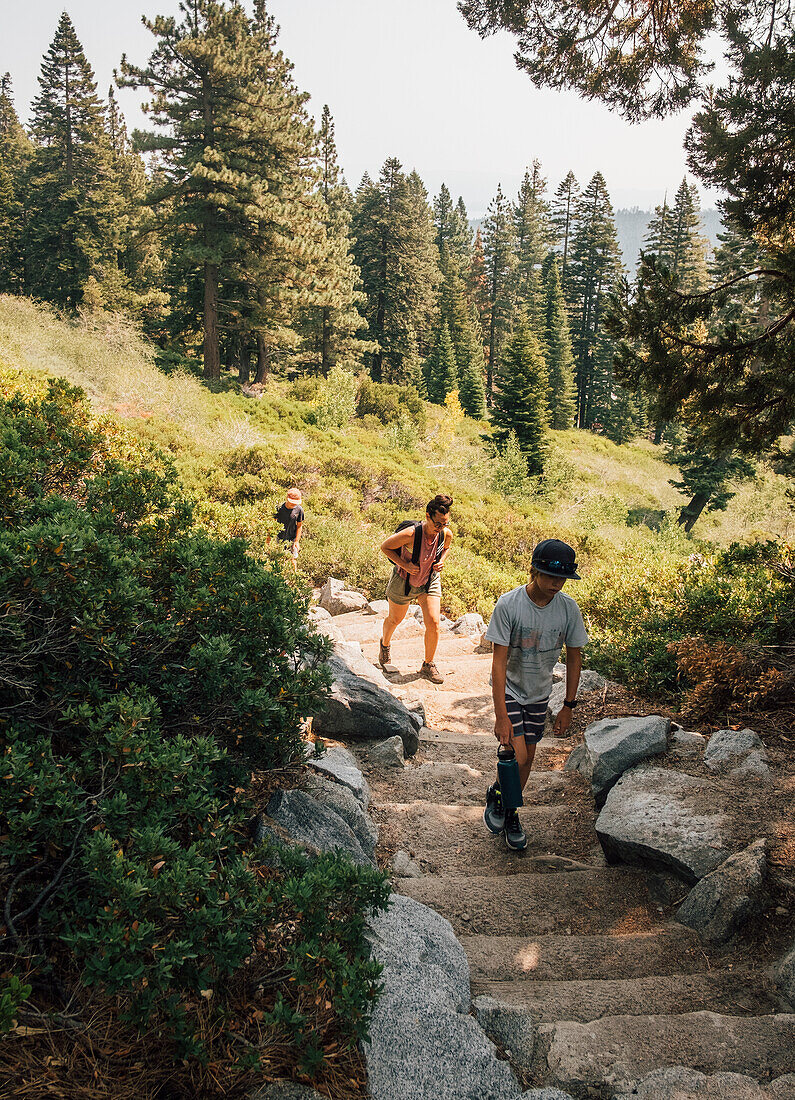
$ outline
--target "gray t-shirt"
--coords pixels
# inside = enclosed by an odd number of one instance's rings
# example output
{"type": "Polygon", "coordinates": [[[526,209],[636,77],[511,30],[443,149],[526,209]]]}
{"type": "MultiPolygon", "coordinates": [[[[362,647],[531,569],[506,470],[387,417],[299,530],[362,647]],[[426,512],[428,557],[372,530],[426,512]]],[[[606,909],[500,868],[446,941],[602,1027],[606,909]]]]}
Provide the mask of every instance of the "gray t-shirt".
{"type": "Polygon", "coordinates": [[[579,648],[585,645],[588,639],[580,610],[574,599],[560,590],[545,607],[538,606],[528,596],[526,586],[522,585],[506,593],[498,600],[487,629],[485,637],[494,643],[509,647],[506,677],[506,691],[521,704],[545,701],[551,692],[553,669],[559,658],[563,645],[579,648]]]}

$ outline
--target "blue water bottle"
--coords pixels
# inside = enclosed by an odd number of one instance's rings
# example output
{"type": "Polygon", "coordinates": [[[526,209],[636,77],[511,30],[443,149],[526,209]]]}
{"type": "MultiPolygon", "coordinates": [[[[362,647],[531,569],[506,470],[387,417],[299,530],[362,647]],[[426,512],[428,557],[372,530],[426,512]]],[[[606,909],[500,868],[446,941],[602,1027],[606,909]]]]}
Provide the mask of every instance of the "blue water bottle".
{"type": "Polygon", "coordinates": [[[503,808],[507,811],[516,809],[523,805],[523,800],[519,769],[514,750],[511,746],[501,746],[498,750],[498,780],[503,808]]]}

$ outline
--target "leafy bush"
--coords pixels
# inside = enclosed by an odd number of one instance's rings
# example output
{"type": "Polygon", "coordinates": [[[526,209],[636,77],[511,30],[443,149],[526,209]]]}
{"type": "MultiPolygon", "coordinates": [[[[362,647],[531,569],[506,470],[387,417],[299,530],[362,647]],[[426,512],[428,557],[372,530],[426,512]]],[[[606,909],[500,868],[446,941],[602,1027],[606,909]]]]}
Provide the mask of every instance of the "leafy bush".
{"type": "MultiPolygon", "coordinates": [[[[195,527],[168,462],[96,426],[81,390],[53,381],[43,402],[18,395],[0,404],[0,867],[7,919],[0,951],[28,966],[35,982],[75,980],[77,1004],[88,987],[118,998],[123,1017],[139,1027],[151,1019],[177,1042],[181,1055],[210,1059],[206,1043],[220,1043],[234,1020],[235,989],[243,972],[255,972],[256,943],[272,928],[282,929],[266,957],[281,978],[264,980],[260,1020],[281,1034],[280,1004],[294,1012],[292,1038],[318,1068],[326,1041],[351,1052],[366,1029],[367,1007],[377,991],[377,974],[354,935],[366,907],[385,903],[384,876],[331,858],[314,862],[282,852],[279,871],[248,839],[254,808],[249,792],[253,769],[284,767],[303,759],[301,720],[318,706],[328,685],[327,641],[307,627],[306,598],[248,556],[242,541],[217,542],[195,527]],[[298,1012],[307,990],[322,977],[329,994],[326,1019],[298,1012]]],[[[20,1003],[22,990],[4,992],[4,1017],[20,1003]]]]}
{"type": "Polygon", "coordinates": [[[795,580],[792,546],[771,543],[750,547],[737,545],[710,555],[693,553],[684,561],[672,549],[683,536],[677,528],[663,528],[660,534],[639,535],[635,546],[626,545],[615,562],[597,567],[578,590],[578,599],[586,616],[591,636],[588,660],[611,676],[653,694],[672,694],[677,688],[676,646],[669,646],[695,634],[713,644],[738,646],[742,651],[761,646],[791,646],[795,637],[795,580]]]}
{"type": "Polygon", "coordinates": [[[317,425],[322,429],[344,427],[356,413],[357,378],[353,373],[341,367],[334,366],[319,387],[315,415],[317,425]]]}
{"type": "Polygon", "coordinates": [[[402,417],[408,417],[421,436],[426,432],[427,416],[424,402],[414,387],[374,382],[368,378],[363,378],[360,382],[357,395],[356,411],[357,417],[375,416],[383,425],[399,421],[402,417]]]}

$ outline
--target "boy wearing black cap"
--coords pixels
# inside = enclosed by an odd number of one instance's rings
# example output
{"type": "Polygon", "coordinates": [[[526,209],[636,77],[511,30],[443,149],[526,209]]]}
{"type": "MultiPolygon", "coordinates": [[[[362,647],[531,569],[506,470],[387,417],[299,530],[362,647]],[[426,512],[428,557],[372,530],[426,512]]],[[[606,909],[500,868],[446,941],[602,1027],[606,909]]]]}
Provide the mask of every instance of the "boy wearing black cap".
{"type": "MultiPolygon", "coordinates": [[[[573,599],[561,591],[567,579],[579,579],[574,548],[555,538],[538,543],[532,555],[530,582],[503,595],[497,602],[485,636],[493,643],[492,690],[495,712],[495,734],[501,745],[513,747],[516,756],[522,789],[527,784],[537,745],[543,735],[554,667],[565,644],[566,650],[566,690],[565,701],[553,728],[554,736],[564,736],[570,724],[582,665],[582,649],[588,639],[579,607],[573,599]]],[[[515,809],[506,811],[503,806],[499,786],[497,782],[488,789],[484,817],[485,824],[495,834],[503,832],[509,849],[522,850],[528,843],[515,809]]]]}

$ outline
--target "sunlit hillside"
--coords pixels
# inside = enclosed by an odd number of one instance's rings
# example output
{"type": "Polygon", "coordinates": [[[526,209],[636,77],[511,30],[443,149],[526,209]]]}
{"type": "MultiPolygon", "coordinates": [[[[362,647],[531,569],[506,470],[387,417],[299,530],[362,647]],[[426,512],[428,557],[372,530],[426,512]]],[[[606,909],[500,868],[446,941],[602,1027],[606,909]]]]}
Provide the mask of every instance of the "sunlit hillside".
{"type": "MultiPolygon", "coordinates": [[[[260,401],[242,396],[232,377],[211,392],[196,376],[182,372],[165,374],[155,366],[153,350],[123,322],[101,315],[70,322],[27,300],[0,296],[0,365],[36,374],[61,376],[84,388],[98,410],[115,414],[133,434],[170,452],[183,481],[197,501],[197,521],[218,533],[247,536],[255,553],[265,554],[272,513],[289,484],[303,488],[308,521],[301,564],[305,578],[316,583],[331,572],[378,595],[389,569],[377,546],[402,518],[421,515],[425,502],[438,491],[450,491],[456,500],[454,520],[457,542],[445,573],[445,603],[450,614],[476,608],[487,614],[500,592],[517,583],[526,570],[534,541],[554,533],[576,544],[585,567],[614,564],[617,555],[685,558],[695,546],[673,523],[683,499],[668,482],[676,471],[660,458],[660,449],[643,440],[621,446],[585,431],[552,432],[546,485],[531,482],[506,497],[504,471],[482,440],[486,425],[452,417],[440,406],[428,405],[426,437],[404,438],[372,416],[352,419],[344,429],[320,429],[314,413],[323,391],[311,383],[275,380],[260,401]]],[[[795,525],[781,478],[763,469],[757,482],[741,487],[725,513],[703,514],[692,534],[722,545],[735,540],[789,537],[795,525]]]]}

